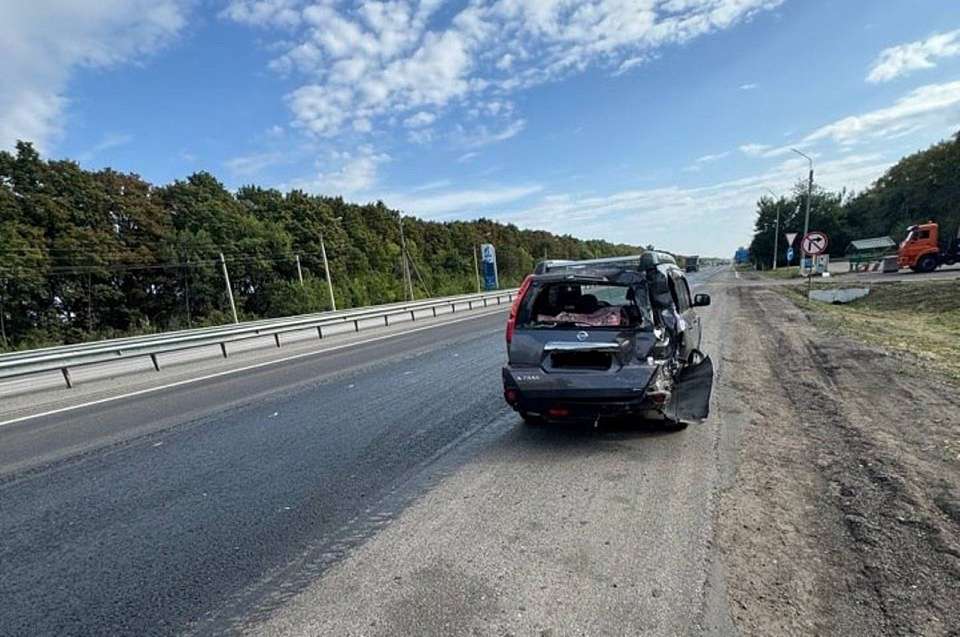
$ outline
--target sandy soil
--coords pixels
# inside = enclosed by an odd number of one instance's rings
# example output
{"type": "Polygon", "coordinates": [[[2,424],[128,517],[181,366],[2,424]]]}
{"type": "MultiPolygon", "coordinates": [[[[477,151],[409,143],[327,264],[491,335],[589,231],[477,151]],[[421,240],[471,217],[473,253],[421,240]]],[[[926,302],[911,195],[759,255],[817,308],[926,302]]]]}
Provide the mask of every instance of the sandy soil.
{"type": "Polygon", "coordinates": [[[716,540],[727,571],[727,594],[733,620],[743,634],[960,635],[960,413],[957,387],[919,368],[908,359],[846,339],[820,333],[797,307],[768,287],[740,286],[729,291],[739,299],[730,326],[734,347],[728,348],[725,363],[739,371],[726,379],[727,389],[743,411],[736,478],[721,500],[716,540]]]}

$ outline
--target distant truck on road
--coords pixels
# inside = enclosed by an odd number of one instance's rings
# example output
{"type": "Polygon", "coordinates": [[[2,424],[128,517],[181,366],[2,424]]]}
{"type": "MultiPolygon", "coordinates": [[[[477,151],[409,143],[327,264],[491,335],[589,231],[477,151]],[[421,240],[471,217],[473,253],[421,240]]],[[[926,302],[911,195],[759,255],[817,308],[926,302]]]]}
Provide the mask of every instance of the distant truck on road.
{"type": "Polygon", "coordinates": [[[925,224],[921,224],[908,227],[905,239],[900,243],[897,254],[898,268],[909,268],[918,272],[930,272],[942,265],[952,265],[960,260],[960,229],[956,238],[950,241],[946,247],[942,247],[939,240],[939,227],[937,223],[931,221],[925,224]]]}
{"type": "Polygon", "coordinates": [[[695,272],[699,271],[699,256],[695,255],[685,257],[685,272],[695,272]]]}

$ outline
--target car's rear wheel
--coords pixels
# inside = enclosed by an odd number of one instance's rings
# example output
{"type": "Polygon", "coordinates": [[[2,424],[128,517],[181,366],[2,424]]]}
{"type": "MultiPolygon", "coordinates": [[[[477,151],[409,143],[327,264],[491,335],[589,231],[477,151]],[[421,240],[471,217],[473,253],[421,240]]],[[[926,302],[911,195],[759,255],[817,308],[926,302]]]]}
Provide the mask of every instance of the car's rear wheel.
{"type": "Polygon", "coordinates": [[[521,416],[524,422],[528,426],[540,426],[545,424],[545,420],[541,416],[532,414],[525,412],[521,412],[521,416]]]}

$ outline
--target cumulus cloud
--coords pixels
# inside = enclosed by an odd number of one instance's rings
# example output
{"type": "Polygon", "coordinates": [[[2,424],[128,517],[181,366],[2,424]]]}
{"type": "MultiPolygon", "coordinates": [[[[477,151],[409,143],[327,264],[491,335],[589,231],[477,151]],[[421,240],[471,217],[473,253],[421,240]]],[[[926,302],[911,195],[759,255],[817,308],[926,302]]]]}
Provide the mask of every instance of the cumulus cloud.
{"type": "Polygon", "coordinates": [[[326,194],[352,195],[369,190],[378,182],[378,166],[390,160],[389,154],[375,152],[371,146],[362,146],[354,152],[332,153],[329,158],[317,162],[318,173],[313,177],[295,180],[288,184],[283,185],[281,189],[300,189],[305,191],[326,194]]]}
{"type": "Polygon", "coordinates": [[[899,45],[885,49],[874,62],[866,78],[868,82],[875,83],[886,82],[908,74],[916,70],[932,68],[936,66],[935,59],[960,55],[960,29],[949,32],[936,34],[924,40],[899,45]]]}
{"type": "Polygon", "coordinates": [[[0,148],[10,148],[17,139],[35,142],[41,149],[47,147],[59,133],[69,99],[65,92],[70,73],[77,68],[104,68],[137,61],[161,48],[177,36],[186,23],[186,0],[100,0],[93,2],[82,0],[47,0],[43,2],[16,1],[0,2],[0,57],[3,61],[3,71],[0,75],[0,148]]]}
{"type": "MultiPolygon", "coordinates": [[[[439,0],[367,0],[357,3],[316,2],[302,7],[293,0],[233,0],[222,16],[244,23],[285,29],[278,39],[282,52],[270,65],[284,73],[296,73],[304,82],[287,97],[296,125],[320,136],[336,136],[357,120],[370,121],[374,130],[397,117],[402,121],[426,110],[436,115],[455,104],[476,107],[497,97],[595,67],[623,73],[655,55],[660,48],[728,28],[778,4],[783,0],[675,0],[658,4],[617,0],[476,0],[447,15],[438,15],[439,0]]],[[[485,117],[504,120],[504,115],[485,113],[485,117]]]]}

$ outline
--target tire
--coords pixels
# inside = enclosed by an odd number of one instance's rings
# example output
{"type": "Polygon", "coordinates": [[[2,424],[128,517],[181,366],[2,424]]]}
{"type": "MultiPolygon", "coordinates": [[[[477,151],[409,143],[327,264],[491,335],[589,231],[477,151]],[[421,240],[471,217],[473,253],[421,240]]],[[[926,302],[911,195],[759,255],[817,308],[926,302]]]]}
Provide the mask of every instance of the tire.
{"type": "Polygon", "coordinates": [[[934,271],[938,264],[937,259],[932,255],[928,254],[921,257],[917,263],[916,268],[918,272],[926,273],[934,271]]]}
{"type": "Polygon", "coordinates": [[[536,427],[541,426],[545,424],[545,420],[540,416],[535,415],[524,412],[521,412],[520,415],[526,425],[532,427],[536,427]]]}

